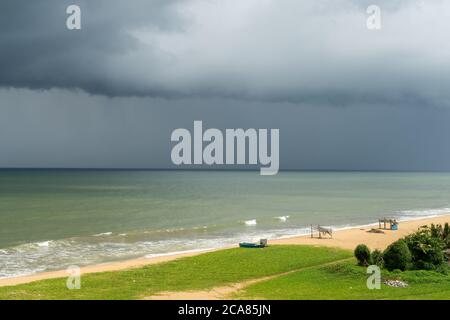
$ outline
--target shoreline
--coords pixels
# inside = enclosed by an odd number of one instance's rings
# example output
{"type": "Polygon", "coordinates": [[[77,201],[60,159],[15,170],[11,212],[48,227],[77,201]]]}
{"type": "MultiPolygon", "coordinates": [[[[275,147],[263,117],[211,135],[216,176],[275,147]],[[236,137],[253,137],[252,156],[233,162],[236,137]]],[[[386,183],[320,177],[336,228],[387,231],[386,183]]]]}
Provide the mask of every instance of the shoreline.
{"type": "MultiPolygon", "coordinates": [[[[378,226],[377,223],[361,226],[357,226],[333,231],[333,238],[325,237],[321,239],[317,238],[311,238],[309,234],[289,237],[278,239],[269,239],[269,244],[278,244],[313,245],[335,247],[352,250],[360,243],[366,244],[371,250],[378,249],[383,250],[391,243],[415,231],[421,226],[433,223],[438,224],[450,223],[450,212],[449,214],[408,220],[399,220],[399,230],[395,231],[389,230],[383,230],[384,233],[371,233],[367,231],[378,226]]],[[[124,270],[131,269],[164,262],[171,261],[181,258],[199,255],[204,253],[232,248],[238,246],[236,245],[210,249],[200,250],[193,250],[186,252],[167,254],[154,257],[147,257],[115,262],[110,262],[89,266],[81,267],[81,273],[84,274],[124,270]]],[[[5,286],[12,286],[46,279],[63,278],[70,276],[65,270],[51,271],[15,277],[0,279],[0,287],[5,286]]]]}

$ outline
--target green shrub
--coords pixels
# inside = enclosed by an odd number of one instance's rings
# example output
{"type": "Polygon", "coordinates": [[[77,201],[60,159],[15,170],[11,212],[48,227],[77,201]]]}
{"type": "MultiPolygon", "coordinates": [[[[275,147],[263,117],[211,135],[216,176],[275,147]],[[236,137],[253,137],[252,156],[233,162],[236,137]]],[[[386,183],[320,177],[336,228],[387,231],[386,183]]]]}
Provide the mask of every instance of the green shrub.
{"type": "Polygon", "coordinates": [[[449,223],[445,223],[443,231],[443,236],[444,238],[448,238],[450,235],[450,228],[449,223]]]}
{"type": "Polygon", "coordinates": [[[446,249],[450,249],[450,228],[449,223],[445,223],[445,225],[443,229],[443,233],[442,235],[446,249]]]}
{"type": "Polygon", "coordinates": [[[432,224],[429,228],[427,226],[423,227],[425,230],[429,230],[429,233],[430,231],[432,237],[441,239],[443,243],[444,248],[449,249],[450,247],[450,228],[449,223],[445,223],[445,225],[443,226],[439,224],[437,225],[432,224]]]}
{"type": "Polygon", "coordinates": [[[380,250],[376,249],[371,254],[371,263],[376,265],[380,267],[383,267],[384,265],[384,261],[383,254],[380,250]]]}
{"type": "Polygon", "coordinates": [[[442,239],[442,228],[440,225],[436,226],[432,225],[431,228],[423,228],[415,233],[405,237],[406,244],[407,244],[412,256],[413,269],[430,270],[437,268],[445,262],[444,254],[443,252],[445,245],[442,239]]]}
{"type": "Polygon", "coordinates": [[[354,253],[355,256],[358,261],[358,264],[361,266],[365,266],[369,265],[371,256],[369,248],[365,245],[364,244],[360,244],[355,248],[354,253]]]}
{"type": "MultiPolygon", "coordinates": [[[[436,238],[440,238],[443,232],[443,229],[441,225],[440,224],[436,225],[435,224],[431,224],[429,229],[430,233],[430,236],[436,238]]],[[[428,230],[428,227],[424,227],[423,230],[428,230]]]]}
{"type": "Polygon", "coordinates": [[[411,262],[411,253],[405,241],[401,239],[389,245],[383,254],[384,264],[387,269],[391,271],[392,270],[399,269],[403,271],[407,269],[408,266],[411,262]]]}

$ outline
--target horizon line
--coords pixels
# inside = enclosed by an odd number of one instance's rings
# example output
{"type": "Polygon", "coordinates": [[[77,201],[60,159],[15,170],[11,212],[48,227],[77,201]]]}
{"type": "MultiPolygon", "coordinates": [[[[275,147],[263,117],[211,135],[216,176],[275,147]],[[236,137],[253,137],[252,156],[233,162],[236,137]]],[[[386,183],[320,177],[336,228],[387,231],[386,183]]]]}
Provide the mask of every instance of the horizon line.
{"type": "MultiPolygon", "coordinates": [[[[184,168],[135,168],[117,167],[107,168],[85,167],[0,167],[0,171],[185,171],[192,171],[196,172],[199,171],[206,172],[210,171],[215,172],[229,171],[233,172],[246,171],[252,172],[261,170],[258,168],[251,169],[247,168],[184,168]]],[[[449,173],[450,170],[413,170],[409,169],[405,170],[397,169],[279,169],[279,172],[398,172],[431,173],[449,173]]]]}

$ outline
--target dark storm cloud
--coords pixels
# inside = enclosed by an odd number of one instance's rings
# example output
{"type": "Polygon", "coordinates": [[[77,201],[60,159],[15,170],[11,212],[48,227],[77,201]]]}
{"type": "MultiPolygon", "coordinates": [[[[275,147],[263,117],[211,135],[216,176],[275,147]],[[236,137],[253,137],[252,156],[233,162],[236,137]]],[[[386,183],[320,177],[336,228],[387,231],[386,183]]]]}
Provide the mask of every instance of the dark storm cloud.
{"type": "Polygon", "coordinates": [[[3,0],[0,5],[0,86],[7,87],[41,89],[56,88],[81,89],[89,93],[109,96],[192,97],[224,97],[242,100],[282,101],[298,103],[342,106],[363,103],[378,104],[447,106],[450,100],[448,85],[450,78],[450,44],[446,41],[450,24],[447,14],[450,10],[449,1],[371,1],[331,0],[322,1],[272,0],[241,0],[129,1],[107,0],[59,1],[55,0],[23,1],[3,0]],[[74,2],[82,7],[82,31],[68,31],[65,27],[65,7],[74,2]],[[382,31],[369,31],[366,27],[366,9],[369,4],[378,4],[382,11],[382,31]]]}
{"type": "Polygon", "coordinates": [[[109,168],[175,168],[170,159],[171,148],[170,135],[175,128],[186,128],[192,130],[194,120],[202,120],[205,128],[280,128],[280,164],[282,169],[385,170],[450,170],[450,148],[447,140],[450,135],[450,108],[412,108],[408,106],[374,105],[361,105],[344,108],[308,106],[286,103],[237,101],[230,99],[202,99],[121,98],[110,98],[60,90],[52,90],[41,92],[21,89],[5,90],[0,88],[0,167],[109,168]]]}
{"type": "MultiPolygon", "coordinates": [[[[167,0],[146,1],[142,0],[124,1],[97,0],[93,1],[42,0],[38,1],[14,0],[0,1],[0,85],[4,87],[21,87],[35,89],[64,88],[80,88],[88,92],[114,96],[133,94],[139,91],[126,81],[126,74],[121,75],[116,64],[123,57],[139,48],[140,42],[128,32],[130,29],[145,28],[171,32],[180,27],[181,18],[176,17],[171,7],[179,1],[167,0]],[[82,7],[82,30],[75,32],[68,31],[66,27],[66,7],[75,3],[82,7]]],[[[148,95],[158,94],[155,88],[148,88],[148,95]]],[[[152,50],[147,51],[149,61],[152,61],[152,50]]]]}

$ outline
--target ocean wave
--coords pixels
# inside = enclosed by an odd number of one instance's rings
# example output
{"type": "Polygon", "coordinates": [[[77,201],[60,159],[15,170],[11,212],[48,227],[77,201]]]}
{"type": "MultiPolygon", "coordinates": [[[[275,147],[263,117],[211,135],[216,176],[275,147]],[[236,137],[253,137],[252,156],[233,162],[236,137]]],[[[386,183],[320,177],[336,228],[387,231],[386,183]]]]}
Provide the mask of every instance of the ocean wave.
{"type": "Polygon", "coordinates": [[[39,247],[49,247],[52,242],[53,244],[53,241],[49,240],[50,241],[45,241],[33,243],[39,247]]]}
{"type": "Polygon", "coordinates": [[[102,233],[95,234],[92,236],[97,237],[108,236],[112,235],[112,232],[106,232],[102,233]]]}
{"type": "Polygon", "coordinates": [[[290,216],[280,216],[275,218],[282,222],[287,222],[287,220],[288,220],[290,216]]]}
{"type": "Polygon", "coordinates": [[[244,221],[244,224],[248,226],[252,226],[257,225],[257,220],[255,219],[250,220],[244,221]]]}
{"type": "Polygon", "coordinates": [[[192,229],[197,231],[198,230],[202,230],[204,231],[208,229],[208,226],[204,225],[204,226],[193,227],[192,229]]]}
{"type": "Polygon", "coordinates": [[[158,230],[163,232],[172,233],[181,232],[185,230],[186,229],[182,227],[179,227],[175,228],[169,228],[162,230],[158,230]]]}
{"type": "Polygon", "coordinates": [[[448,207],[442,207],[444,208],[423,209],[410,210],[406,210],[398,211],[398,215],[403,218],[408,218],[415,217],[419,218],[424,217],[433,217],[443,215],[450,214],[450,208],[448,207]]]}

